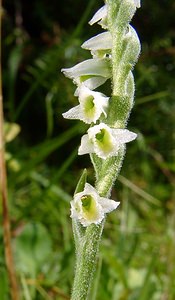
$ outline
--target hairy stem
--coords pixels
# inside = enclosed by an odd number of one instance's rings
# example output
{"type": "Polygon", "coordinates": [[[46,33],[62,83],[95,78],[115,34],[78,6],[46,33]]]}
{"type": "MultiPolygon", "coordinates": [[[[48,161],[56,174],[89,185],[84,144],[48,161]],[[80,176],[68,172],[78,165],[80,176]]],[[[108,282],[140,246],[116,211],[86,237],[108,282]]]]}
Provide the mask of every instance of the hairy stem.
{"type": "Polygon", "coordinates": [[[93,224],[87,227],[85,235],[82,239],[80,244],[79,245],[79,249],[77,253],[76,271],[75,274],[74,283],[73,287],[71,300],[87,300],[91,289],[92,282],[93,276],[95,269],[99,247],[99,243],[100,241],[104,223],[103,221],[99,226],[93,224]]]}
{"type": "MultiPolygon", "coordinates": [[[[86,228],[85,234],[80,237],[78,241],[75,240],[77,253],[76,258],[76,266],[74,282],[71,300],[87,300],[90,292],[91,291],[92,281],[97,261],[97,258],[99,250],[99,245],[104,225],[105,219],[101,224],[97,225],[92,224],[86,228]]],[[[109,171],[107,162],[103,161],[101,164],[101,170],[105,169],[107,171],[103,172],[103,176],[99,176],[99,174],[96,174],[96,178],[99,177],[96,183],[96,188],[100,196],[104,197],[109,196],[115,178],[116,178],[115,174],[117,174],[120,169],[123,158],[123,155],[120,154],[114,161],[109,171]]]]}

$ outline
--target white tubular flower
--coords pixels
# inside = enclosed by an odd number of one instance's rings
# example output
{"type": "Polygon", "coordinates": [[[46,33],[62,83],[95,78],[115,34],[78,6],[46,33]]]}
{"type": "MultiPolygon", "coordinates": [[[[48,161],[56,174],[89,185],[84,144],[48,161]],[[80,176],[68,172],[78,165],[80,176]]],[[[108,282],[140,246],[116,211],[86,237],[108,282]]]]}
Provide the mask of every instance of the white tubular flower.
{"type": "Polygon", "coordinates": [[[88,134],[84,135],[81,140],[81,144],[79,148],[78,153],[80,155],[82,155],[90,153],[96,153],[97,156],[103,159],[117,155],[120,148],[120,146],[133,140],[138,136],[134,133],[126,129],[115,129],[111,128],[105,124],[103,123],[98,124],[100,125],[96,125],[88,129],[88,134]]]}
{"type": "Polygon", "coordinates": [[[91,20],[89,22],[90,25],[94,25],[93,24],[98,22],[99,26],[100,24],[102,28],[107,29],[107,5],[105,5],[99,9],[95,14],[91,20]]]}
{"type": "Polygon", "coordinates": [[[79,97],[79,101],[80,103],[78,106],[74,107],[65,113],[63,113],[63,117],[69,119],[79,119],[83,121],[88,124],[95,123],[100,117],[102,113],[106,116],[106,110],[108,106],[108,103],[109,97],[107,97],[103,94],[98,92],[94,92],[92,91],[82,84],[77,93],[79,97]]]}
{"type": "Polygon", "coordinates": [[[111,74],[110,65],[107,59],[100,59],[96,58],[98,59],[89,59],[82,62],[70,68],[60,70],[64,73],[64,75],[70,78],[79,86],[83,82],[88,88],[93,89],[97,88],[99,86],[104,83],[107,79],[111,77],[111,74]]]}
{"type": "Polygon", "coordinates": [[[110,199],[101,197],[98,194],[95,188],[90,185],[91,184],[86,183],[83,192],[78,193],[74,195],[74,198],[72,202],[71,200],[71,218],[73,218],[77,220],[85,227],[86,227],[93,223],[96,224],[100,224],[104,218],[106,213],[108,213],[112,211],[118,207],[120,203],[110,199]]]}

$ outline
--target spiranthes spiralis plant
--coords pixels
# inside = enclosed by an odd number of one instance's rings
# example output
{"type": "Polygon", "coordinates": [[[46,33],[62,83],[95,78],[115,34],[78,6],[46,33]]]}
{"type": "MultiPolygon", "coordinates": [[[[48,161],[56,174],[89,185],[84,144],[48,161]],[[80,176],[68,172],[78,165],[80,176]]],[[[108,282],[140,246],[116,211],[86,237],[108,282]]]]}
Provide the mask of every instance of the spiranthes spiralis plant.
{"type": "Polygon", "coordinates": [[[111,189],[120,171],[125,153],[126,143],[136,139],[137,134],[126,129],[128,119],[133,106],[135,86],[132,70],[138,58],[140,51],[140,42],[135,29],[129,24],[136,11],[140,6],[140,0],[106,0],[105,5],[98,10],[90,21],[90,25],[97,23],[102,27],[103,32],[91,38],[83,43],[82,48],[86,49],[91,51],[92,58],[84,61],[68,69],[62,69],[64,75],[72,79],[76,86],[75,95],[78,99],[78,105],[72,108],[63,114],[63,117],[69,119],[78,119],[86,123],[90,126],[86,134],[82,136],[80,146],[78,150],[79,155],[89,154],[94,168],[96,181],[94,187],[87,183],[86,171],[84,171],[77,185],[73,199],[71,202],[71,214],[76,250],[76,262],[75,275],[71,300],[84,300],[88,299],[90,291],[97,258],[98,250],[106,214],[114,210],[119,206],[119,202],[110,199],[111,189]],[[99,91],[101,85],[105,83],[107,80],[111,80],[112,94],[107,96],[99,91]]]}

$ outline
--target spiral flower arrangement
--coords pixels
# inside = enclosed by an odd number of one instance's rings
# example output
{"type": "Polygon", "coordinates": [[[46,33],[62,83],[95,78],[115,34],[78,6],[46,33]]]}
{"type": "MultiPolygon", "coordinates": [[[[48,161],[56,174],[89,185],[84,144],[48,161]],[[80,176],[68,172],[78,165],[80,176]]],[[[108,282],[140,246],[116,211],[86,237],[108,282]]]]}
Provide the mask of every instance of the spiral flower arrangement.
{"type": "Polygon", "coordinates": [[[140,6],[140,0],[106,0],[105,5],[98,10],[90,21],[90,25],[97,23],[102,27],[103,32],[89,39],[82,44],[82,48],[91,51],[92,58],[84,61],[68,69],[62,69],[64,75],[72,79],[76,86],[75,95],[78,99],[78,105],[63,113],[63,117],[67,119],[78,119],[90,125],[86,134],[82,136],[80,146],[78,150],[79,155],[89,154],[94,168],[96,178],[95,187],[86,182],[86,171],[83,172],[76,189],[73,200],[71,202],[71,217],[73,221],[73,230],[74,234],[77,258],[74,284],[72,294],[72,300],[83,300],[87,299],[91,285],[99,244],[106,214],[117,208],[119,203],[109,198],[113,184],[114,183],[121,168],[127,143],[136,139],[137,134],[126,129],[128,119],[133,106],[135,87],[132,71],[140,53],[140,42],[135,29],[129,24],[135,12],[140,6]],[[107,96],[100,92],[100,86],[104,84],[107,80],[111,80],[111,86],[112,94],[107,96]]]}

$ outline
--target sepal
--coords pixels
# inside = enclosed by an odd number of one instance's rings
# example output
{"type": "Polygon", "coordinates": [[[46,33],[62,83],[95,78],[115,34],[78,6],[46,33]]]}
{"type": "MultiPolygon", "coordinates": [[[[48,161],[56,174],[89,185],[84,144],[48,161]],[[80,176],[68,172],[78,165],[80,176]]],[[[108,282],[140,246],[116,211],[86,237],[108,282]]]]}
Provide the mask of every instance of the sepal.
{"type": "Polygon", "coordinates": [[[108,59],[98,58],[92,58],[94,59],[89,59],[82,62],[70,68],[63,69],[61,70],[64,74],[66,76],[69,78],[73,79],[74,83],[78,85],[79,86],[83,83],[89,88],[95,89],[97,87],[104,83],[107,79],[111,77],[111,68],[108,59]]]}
{"type": "Polygon", "coordinates": [[[107,6],[106,4],[98,10],[93,17],[89,22],[90,25],[92,25],[98,22],[99,26],[100,24],[103,29],[107,29],[107,6]]]}
{"type": "Polygon", "coordinates": [[[111,49],[112,47],[112,37],[109,31],[105,31],[105,32],[99,34],[91,38],[83,43],[81,47],[84,49],[91,50],[100,50],[111,49]]]}

